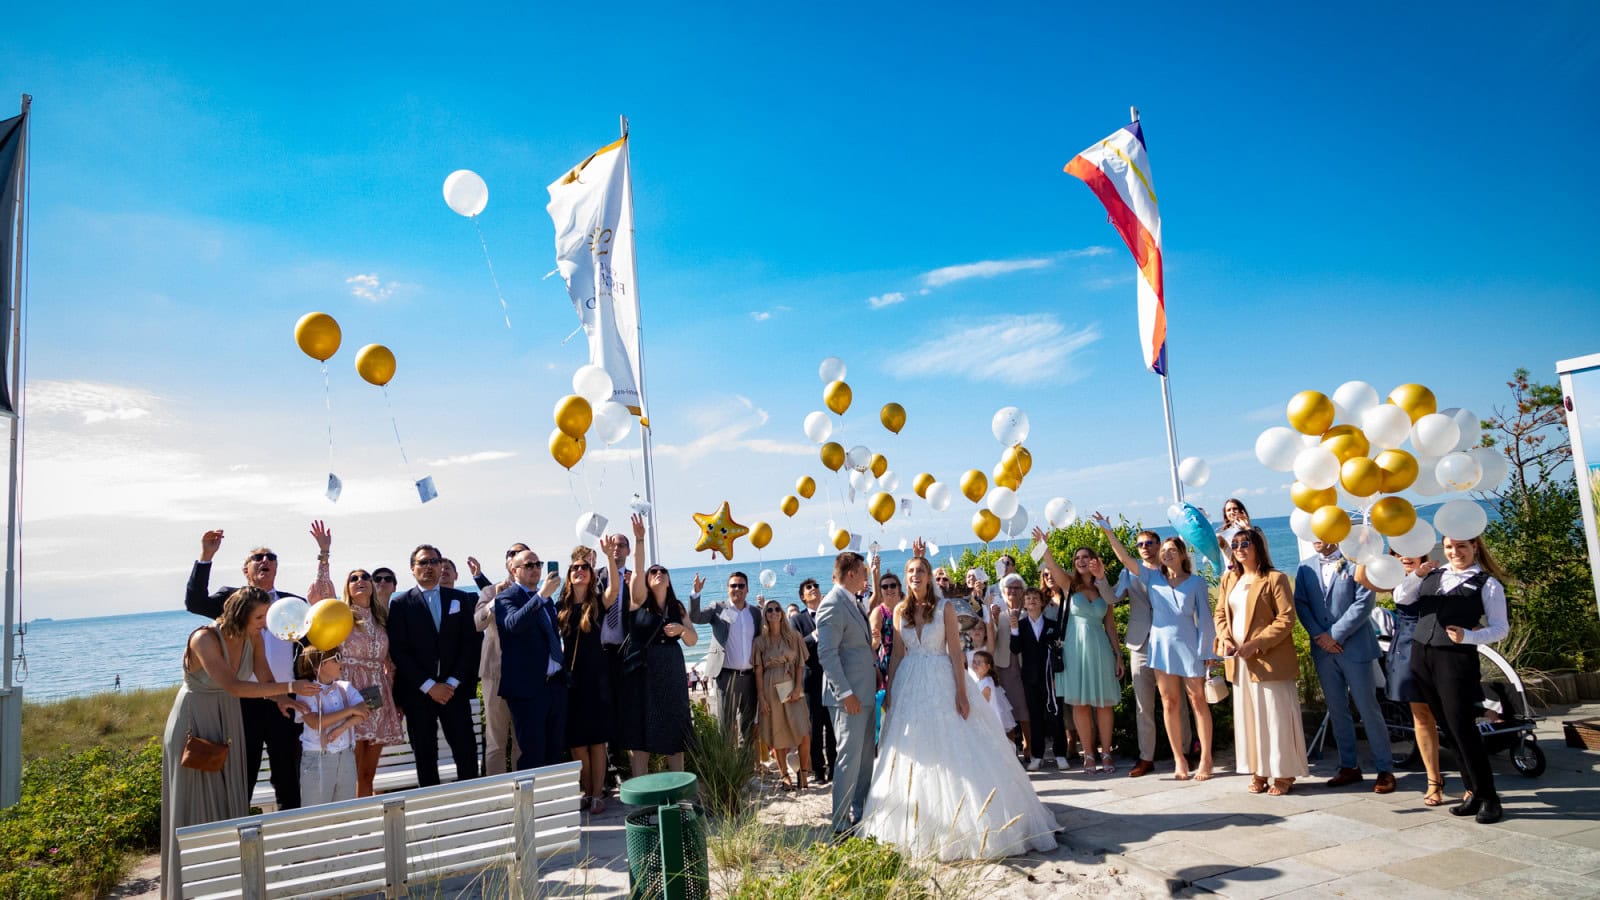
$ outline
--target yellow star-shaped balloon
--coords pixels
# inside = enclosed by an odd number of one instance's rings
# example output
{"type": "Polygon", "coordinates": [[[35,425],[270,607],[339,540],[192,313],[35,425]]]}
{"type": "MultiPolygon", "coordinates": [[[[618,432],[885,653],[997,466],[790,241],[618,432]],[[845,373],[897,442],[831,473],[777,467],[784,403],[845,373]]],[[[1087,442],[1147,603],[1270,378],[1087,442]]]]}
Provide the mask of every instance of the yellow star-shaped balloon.
{"type": "Polygon", "coordinates": [[[693,514],[693,518],[700,530],[700,537],[695,551],[711,550],[714,554],[720,552],[727,560],[732,561],[732,545],[734,540],[749,533],[748,528],[733,521],[728,503],[725,500],[715,514],[693,514]]]}

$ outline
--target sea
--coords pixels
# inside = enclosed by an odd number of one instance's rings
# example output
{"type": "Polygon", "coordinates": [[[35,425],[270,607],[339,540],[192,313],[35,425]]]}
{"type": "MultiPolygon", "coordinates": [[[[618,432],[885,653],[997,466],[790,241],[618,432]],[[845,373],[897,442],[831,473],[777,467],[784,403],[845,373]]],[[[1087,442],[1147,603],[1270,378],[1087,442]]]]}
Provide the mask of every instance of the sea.
{"type": "MultiPolygon", "coordinates": [[[[167,687],[182,681],[181,654],[187,637],[203,620],[182,609],[89,618],[38,620],[26,623],[16,675],[27,701],[44,702],[109,691],[167,687]]],[[[833,553],[824,555],[768,560],[753,558],[707,566],[679,566],[670,570],[676,593],[686,604],[696,572],[707,579],[703,597],[709,602],[724,598],[726,577],[737,570],[747,574],[753,595],[780,599],[786,604],[798,601],[798,585],[812,577],[826,588],[831,581],[833,553]],[[760,581],[763,570],[770,570],[775,578],[772,588],[764,587],[760,581]]],[[[1273,549],[1297,544],[1286,517],[1255,520],[1273,549]]],[[[981,552],[983,544],[939,546],[935,565],[953,564],[968,547],[981,552]]],[[[902,571],[910,550],[884,548],[880,553],[885,571],[902,571]]],[[[699,626],[700,640],[695,647],[685,647],[686,663],[692,666],[704,656],[709,645],[709,626],[699,626]]],[[[1293,562],[1294,552],[1274,552],[1275,561],[1281,569],[1293,562]]],[[[1032,541],[1014,542],[1020,556],[1032,541]]],[[[1165,536],[1173,531],[1168,526],[1154,529],[1165,536]]],[[[996,540],[990,548],[1013,545],[996,540]]]]}

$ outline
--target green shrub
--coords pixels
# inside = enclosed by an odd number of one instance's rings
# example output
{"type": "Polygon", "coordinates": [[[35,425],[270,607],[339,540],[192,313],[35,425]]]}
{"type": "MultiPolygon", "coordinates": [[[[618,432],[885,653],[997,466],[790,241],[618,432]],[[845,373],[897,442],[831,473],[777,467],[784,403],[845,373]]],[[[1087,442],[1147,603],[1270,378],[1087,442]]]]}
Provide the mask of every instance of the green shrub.
{"type": "Polygon", "coordinates": [[[754,775],[757,760],[755,741],[741,742],[724,732],[716,717],[702,706],[692,703],[692,732],[685,758],[685,768],[698,777],[701,800],[710,815],[719,817],[732,815],[743,807],[747,790],[754,775]]]}
{"type": "Polygon", "coordinates": [[[99,748],[31,761],[24,768],[20,802],[0,814],[0,897],[29,899],[102,894],[114,886],[122,873],[128,852],[159,847],[162,748],[156,739],[135,750],[99,748]]]}
{"type": "Polygon", "coordinates": [[[1512,489],[1499,503],[1499,517],[1490,523],[1482,538],[1508,576],[1509,618],[1519,640],[1504,642],[1502,649],[1517,646],[1518,652],[1511,662],[1518,668],[1593,670],[1600,661],[1600,618],[1595,617],[1596,602],[1581,516],[1577,482],[1558,477],[1530,484],[1522,494],[1512,489]]]}
{"type": "MultiPolygon", "coordinates": [[[[880,898],[887,900],[924,900],[935,896],[928,870],[909,861],[893,848],[872,840],[851,839],[837,843],[816,842],[799,865],[782,872],[747,877],[728,895],[733,900],[809,900],[815,898],[880,898]]],[[[966,892],[943,889],[938,892],[941,897],[959,896],[966,892]]]]}
{"type": "Polygon", "coordinates": [[[175,687],[107,692],[42,703],[27,702],[23,710],[23,758],[25,762],[45,755],[80,751],[95,747],[118,749],[135,749],[162,735],[177,691],[175,687]]]}

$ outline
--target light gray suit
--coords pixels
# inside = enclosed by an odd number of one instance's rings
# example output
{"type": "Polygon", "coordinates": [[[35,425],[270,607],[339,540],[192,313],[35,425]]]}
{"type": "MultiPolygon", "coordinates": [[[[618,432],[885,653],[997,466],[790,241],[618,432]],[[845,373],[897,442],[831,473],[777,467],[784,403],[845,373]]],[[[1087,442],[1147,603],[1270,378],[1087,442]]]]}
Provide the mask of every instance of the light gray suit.
{"type": "Polygon", "coordinates": [[[832,800],[832,822],[835,832],[845,831],[859,821],[871,783],[874,759],[873,742],[876,683],[875,654],[871,646],[869,621],[850,592],[837,583],[823,599],[817,611],[817,651],[823,671],[823,704],[831,708],[837,737],[838,753],[834,776],[832,800]],[[855,716],[846,712],[841,696],[854,695],[861,703],[861,712],[855,716]]]}
{"type": "MultiPolygon", "coordinates": [[[[1136,708],[1136,729],[1139,759],[1154,761],[1157,741],[1157,713],[1160,709],[1155,671],[1148,666],[1147,644],[1152,622],[1151,606],[1146,585],[1125,568],[1114,591],[1127,599],[1129,606],[1127,627],[1124,636],[1125,645],[1129,651],[1129,674],[1135,690],[1136,708]]],[[[1189,715],[1186,704],[1180,703],[1179,710],[1182,743],[1187,746],[1190,734],[1189,715]]]]}

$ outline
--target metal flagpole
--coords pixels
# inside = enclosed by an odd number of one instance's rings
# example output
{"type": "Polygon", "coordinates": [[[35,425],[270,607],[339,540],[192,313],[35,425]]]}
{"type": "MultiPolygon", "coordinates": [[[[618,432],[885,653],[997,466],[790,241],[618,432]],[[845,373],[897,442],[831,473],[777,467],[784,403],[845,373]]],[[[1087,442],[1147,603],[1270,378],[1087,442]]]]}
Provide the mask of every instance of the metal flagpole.
{"type": "MultiPolygon", "coordinates": [[[[647,399],[641,307],[636,319],[637,336],[636,343],[639,370],[637,374],[640,399],[640,432],[645,488],[645,498],[650,507],[648,536],[649,545],[649,559],[652,564],[660,563],[658,532],[659,519],[657,512],[653,467],[653,456],[651,440],[650,409],[647,399]]],[[[630,237],[636,238],[633,242],[635,271],[634,297],[636,306],[640,306],[638,288],[636,230],[632,229],[633,217],[633,203],[631,177],[631,148],[626,142],[629,137],[628,117],[619,115],[621,133],[628,156],[628,190],[625,198],[630,226],[630,237]]]]}
{"type": "Polygon", "coordinates": [[[28,141],[28,119],[32,97],[24,93],[21,98],[21,131],[16,169],[17,197],[15,208],[0,210],[0,214],[15,218],[13,286],[11,308],[12,352],[11,383],[14,390],[9,435],[9,472],[3,652],[0,662],[4,669],[0,690],[0,808],[11,806],[20,800],[22,688],[14,683],[13,659],[16,626],[18,585],[16,573],[19,515],[19,478],[24,385],[21,380],[23,275],[26,264],[26,173],[28,141]]]}
{"type": "MultiPolygon", "coordinates": [[[[1160,374],[1164,417],[1169,455],[1171,481],[1175,505],[1184,502],[1181,480],[1179,476],[1179,460],[1174,420],[1173,416],[1168,375],[1165,371],[1160,374]]],[[[1130,106],[1130,116],[1133,123],[1141,121],[1137,106],[1130,106]]],[[[1162,356],[1164,364],[1163,369],[1170,370],[1170,358],[1163,346],[1162,356]]]]}

